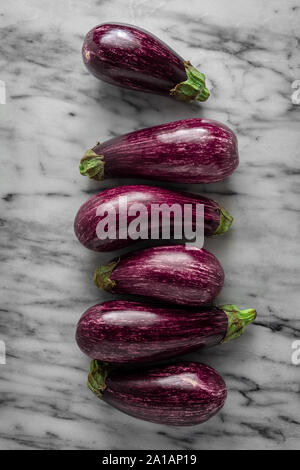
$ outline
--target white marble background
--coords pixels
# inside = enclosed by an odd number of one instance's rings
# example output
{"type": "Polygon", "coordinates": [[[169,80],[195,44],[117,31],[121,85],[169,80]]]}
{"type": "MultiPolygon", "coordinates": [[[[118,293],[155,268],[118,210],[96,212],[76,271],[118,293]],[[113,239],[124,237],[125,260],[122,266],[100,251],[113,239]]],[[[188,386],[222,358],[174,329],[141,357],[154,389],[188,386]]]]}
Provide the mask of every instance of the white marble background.
{"type": "MultiPolygon", "coordinates": [[[[300,78],[299,40],[300,0],[211,0],[207,2],[168,0],[68,0],[14,0],[1,6],[0,79],[6,83],[7,104],[0,104],[1,162],[1,295],[0,340],[6,341],[7,365],[0,365],[0,449],[285,449],[300,448],[300,366],[292,364],[292,342],[300,338],[299,281],[300,108],[291,99],[293,81],[300,78]],[[225,205],[235,217],[233,228],[227,235],[205,243],[222,261],[226,274],[226,283],[219,301],[258,309],[257,321],[239,341],[191,356],[215,367],[226,380],[229,392],[226,404],[220,414],[201,426],[190,428],[165,427],[135,420],[98,401],[85,386],[89,360],[78,349],[74,341],[75,323],[87,307],[111,295],[101,294],[91,281],[94,266],[112,256],[95,254],[83,248],[75,238],[72,225],[77,208],[99,187],[79,175],[78,162],[84,151],[100,140],[136,129],[177,119],[200,116],[221,120],[234,129],[239,137],[240,167],[226,182],[208,186],[194,185],[190,189],[211,195],[225,205]],[[207,74],[212,96],[206,104],[185,105],[162,97],[134,93],[101,83],[87,73],[82,63],[80,51],[85,32],[104,21],[128,22],[150,30],[207,74]]],[[[101,187],[129,182],[106,181],[101,187]]]]}

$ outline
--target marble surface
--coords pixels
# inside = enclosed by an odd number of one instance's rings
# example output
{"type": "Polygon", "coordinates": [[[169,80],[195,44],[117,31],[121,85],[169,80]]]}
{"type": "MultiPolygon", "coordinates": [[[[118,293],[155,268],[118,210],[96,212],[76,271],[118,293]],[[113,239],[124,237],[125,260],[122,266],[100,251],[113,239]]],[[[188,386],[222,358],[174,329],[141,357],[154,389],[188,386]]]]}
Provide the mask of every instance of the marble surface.
{"type": "MultiPolygon", "coordinates": [[[[299,42],[300,0],[212,0],[208,2],[169,0],[100,0],[78,1],[15,0],[2,5],[0,75],[6,86],[6,104],[0,104],[1,166],[1,295],[0,340],[5,341],[7,350],[6,365],[0,365],[0,449],[300,449],[300,366],[292,363],[292,342],[300,339],[299,304],[299,242],[300,106],[292,103],[292,82],[300,78],[299,42]],[[235,130],[239,138],[240,166],[230,179],[214,185],[194,185],[189,188],[217,199],[236,217],[232,230],[224,236],[205,243],[219,258],[226,272],[226,283],[218,302],[257,308],[258,319],[242,338],[223,346],[190,356],[216,368],[228,383],[228,400],[219,415],[201,426],[182,429],[156,425],[135,420],[98,401],[85,386],[89,360],[78,349],[74,340],[75,324],[84,310],[98,301],[112,296],[100,293],[91,281],[94,266],[112,256],[91,253],[80,245],[73,233],[73,220],[78,207],[100,186],[80,176],[77,163],[85,150],[100,140],[139,128],[183,118],[201,116],[220,120],[235,130]],[[186,105],[162,97],[136,93],[116,88],[98,81],[84,69],[80,53],[84,34],[95,25],[107,21],[129,22],[151,31],[206,73],[213,94],[207,103],[186,105]]],[[[100,188],[129,182],[116,180],[103,183],[100,188]]]]}

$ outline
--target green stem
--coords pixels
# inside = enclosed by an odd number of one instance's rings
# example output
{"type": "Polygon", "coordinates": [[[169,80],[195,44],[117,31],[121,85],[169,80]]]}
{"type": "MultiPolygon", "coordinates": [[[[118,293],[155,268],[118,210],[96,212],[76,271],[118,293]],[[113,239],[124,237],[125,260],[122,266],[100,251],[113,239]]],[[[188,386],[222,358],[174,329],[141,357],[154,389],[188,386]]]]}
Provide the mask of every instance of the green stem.
{"type": "Polygon", "coordinates": [[[241,310],[233,304],[230,304],[217,307],[224,311],[228,318],[228,324],[227,331],[222,343],[225,343],[242,335],[246,326],[254,321],[256,317],[257,313],[255,309],[249,309],[241,310]]]}
{"type": "Polygon", "coordinates": [[[179,83],[173,88],[170,91],[170,95],[179,101],[190,102],[194,100],[197,100],[202,102],[207,100],[210,95],[209,91],[205,85],[205,75],[192,66],[189,61],[184,61],[184,65],[187,76],[187,80],[179,83]]]}
{"type": "Polygon", "coordinates": [[[87,382],[88,387],[97,397],[101,398],[106,388],[106,380],[109,373],[109,368],[105,364],[101,363],[97,360],[92,360],[90,364],[90,369],[88,377],[88,384],[87,382]]]}
{"type": "Polygon", "coordinates": [[[113,271],[118,264],[120,260],[120,258],[117,259],[105,265],[102,265],[95,270],[93,280],[97,287],[109,292],[111,292],[116,283],[115,281],[110,279],[110,276],[113,271]]]}
{"type": "Polygon", "coordinates": [[[222,234],[227,232],[231,226],[233,221],[233,218],[226,209],[219,205],[220,213],[220,220],[219,225],[217,229],[214,234],[215,235],[217,235],[222,234]]]}
{"type": "Polygon", "coordinates": [[[95,153],[91,148],[84,155],[81,160],[79,168],[80,172],[83,176],[88,176],[92,179],[99,181],[104,180],[104,168],[105,164],[103,155],[99,155],[95,153]]]}

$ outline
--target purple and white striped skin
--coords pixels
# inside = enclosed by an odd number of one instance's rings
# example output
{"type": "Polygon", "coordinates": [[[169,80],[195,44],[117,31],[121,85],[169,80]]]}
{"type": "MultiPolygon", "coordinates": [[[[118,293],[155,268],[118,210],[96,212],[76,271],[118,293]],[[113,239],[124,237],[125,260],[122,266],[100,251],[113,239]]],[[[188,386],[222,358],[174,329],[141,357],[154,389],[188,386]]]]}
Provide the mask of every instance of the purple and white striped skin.
{"type": "Polygon", "coordinates": [[[188,306],[195,306],[209,304],[220,292],[224,283],[224,271],[216,257],[208,251],[192,246],[176,245],[152,247],[129,253],[111,261],[111,262],[96,269],[94,275],[94,281],[97,287],[116,294],[127,294],[144,296],[175,304],[182,304],[188,306]]]}
{"type": "MultiPolygon", "coordinates": [[[[155,223],[151,219],[151,208],[153,204],[166,204],[170,207],[173,204],[179,204],[182,209],[182,214],[184,214],[184,204],[192,204],[193,224],[193,230],[195,230],[196,212],[196,204],[204,204],[204,234],[207,236],[225,233],[231,225],[233,219],[227,211],[216,202],[199,195],[182,192],[174,191],[156,187],[143,185],[126,185],[105,190],[89,198],[80,208],[76,216],[74,223],[74,227],[75,233],[78,239],[85,247],[95,251],[99,251],[103,252],[116,250],[128,246],[138,241],[128,237],[123,239],[119,237],[119,229],[120,223],[127,215],[119,212],[119,207],[120,197],[127,197],[128,205],[128,214],[131,206],[140,203],[146,207],[148,215],[149,240],[151,237],[151,228],[150,223],[155,223]],[[97,216],[97,209],[106,207],[107,204],[116,211],[116,239],[112,238],[100,239],[97,235],[97,225],[107,214],[97,216]]],[[[136,218],[136,215],[132,216],[127,216],[127,225],[136,218]]],[[[160,229],[163,224],[161,216],[158,221],[160,229]]],[[[170,223],[172,228],[174,220],[171,213],[170,223]]]]}
{"type": "Polygon", "coordinates": [[[155,362],[192,352],[200,348],[214,346],[231,340],[243,334],[245,326],[253,321],[256,316],[256,311],[252,309],[242,311],[233,305],[226,305],[219,307],[212,306],[189,309],[177,308],[173,306],[168,307],[129,301],[116,300],[95,305],[87,310],[82,316],[78,323],[76,333],[76,340],[79,348],[90,357],[108,363],[128,364],[132,363],[155,362]]]}
{"type": "Polygon", "coordinates": [[[133,371],[126,371],[118,369],[114,370],[94,359],[91,363],[88,384],[90,390],[107,403],[119,410],[129,415],[139,419],[156,423],[174,426],[190,426],[200,424],[206,421],[216,414],[223,407],[227,395],[226,384],[220,375],[212,368],[204,364],[193,362],[182,362],[172,365],[165,365],[133,371]]]}
{"type": "Polygon", "coordinates": [[[193,100],[204,101],[209,97],[209,92],[205,85],[205,76],[177,54],[164,43],[150,33],[135,26],[118,23],[107,23],[96,26],[86,35],[82,49],[83,60],[87,68],[94,76],[111,84],[137,91],[147,92],[167,96],[172,96],[178,100],[188,102],[193,100]]]}
{"type": "Polygon", "coordinates": [[[116,137],[94,147],[86,152],[80,163],[80,173],[98,181],[105,178],[124,177],[130,177],[161,180],[183,183],[210,183],[220,181],[232,174],[239,162],[237,138],[233,132],[226,126],[218,122],[206,119],[194,118],[164,124],[140,130],[116,137]]]}

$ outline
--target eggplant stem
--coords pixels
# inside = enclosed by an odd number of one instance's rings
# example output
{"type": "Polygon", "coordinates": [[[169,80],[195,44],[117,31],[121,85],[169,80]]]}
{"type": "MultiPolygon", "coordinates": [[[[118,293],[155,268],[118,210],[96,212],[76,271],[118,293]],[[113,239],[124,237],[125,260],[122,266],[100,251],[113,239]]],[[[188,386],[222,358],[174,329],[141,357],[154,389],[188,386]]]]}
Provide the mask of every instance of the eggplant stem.
{"type": "Polygon", "coordinates": [[[184,65],[187,76],[187,80],[179,83],[173,88],[170,91],[170,95],[179,101],[190,102],[194,100],[201,101],[201,102],[205,101],[210,97],[210,93],[205,84],[205,75],[192,66],[189,61],[184,61],[184,65]]]}
{"type": "Polygon", "coordinates": [[[97,360],[91,360],[87,384],[89,389],[99,398],[101,398],[106,388],[106,380],[109,373],[109,368],[105,364],[101,363],[97,360]]]}
{"type": "Polygon", "coordinates": [[[257,315],[256,309],[249,309],[241,310],[236,306],[232,304],[217,307],[224,311],[228,318],[228,322],[227,331],[225,336],[221,343],[225,343],[242,335],[246,326],[254,321],[257,315]]]}
{"type": "Polygon", "coordinates": [[[117,259],[105,265],[102,265],[95,270],[93,278],[94,282],[97,287],[102,289],[108,292],[111,292],[116,283],[115,281],[110,279],[110,276],[113,271],[120,261],[120,258],[117,259]]]}
{"type": "Polygon", "coordinates": [[[234,219],[233,218],[225,208],[220,205],[219,204],[220,214],[220,220],[219,225],[217,229],[214,234],[215,235],[223,234],[227,232],[231,226],[234,219]]]}
{"type": "Polygon", "coordinates": [[[81,160],[79,167],[80,173],[84,176],[88,176],[88,177],[97,181],[100,181],[104,179],[104,168],[105,164],[103,155],[99,155],[94,152],[93,149],[89,149],[84,155],[81,160]]]}

